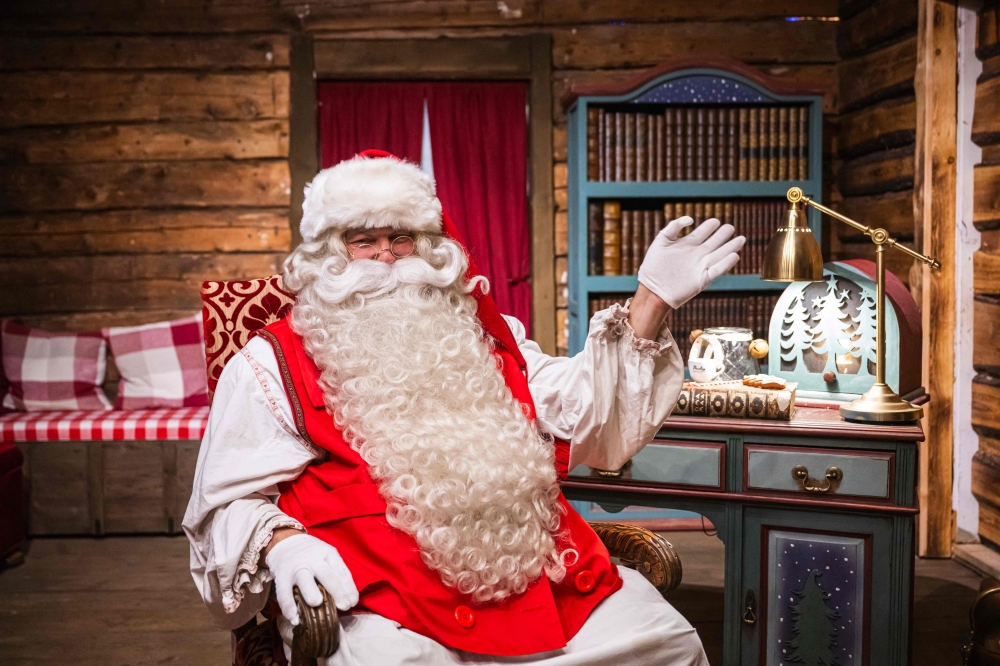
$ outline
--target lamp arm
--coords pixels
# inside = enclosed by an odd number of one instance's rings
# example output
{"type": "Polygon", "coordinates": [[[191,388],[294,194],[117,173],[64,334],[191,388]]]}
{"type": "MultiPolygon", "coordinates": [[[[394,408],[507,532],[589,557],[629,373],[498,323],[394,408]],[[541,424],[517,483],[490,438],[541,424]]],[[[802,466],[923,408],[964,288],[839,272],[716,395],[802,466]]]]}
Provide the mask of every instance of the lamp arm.
{"type": "MultiPolygon", "coordinates": [[[[870,227],[849,218],[833,210],[815,202],[810,198],[798,192],[798,197],[790,190],[788,196],[790,201],[800,201],[828,215],[841,221],[871,237],[876,244],[884,244],[897,249],[914,258],[927,264],[934,269],[940,269],[941,265],[939,261],[934,258],[926,256],[907,247],[899,244],[883,230],[870,227]]],[[[795,191],[799,188],[791,188],[795,191]]]]}

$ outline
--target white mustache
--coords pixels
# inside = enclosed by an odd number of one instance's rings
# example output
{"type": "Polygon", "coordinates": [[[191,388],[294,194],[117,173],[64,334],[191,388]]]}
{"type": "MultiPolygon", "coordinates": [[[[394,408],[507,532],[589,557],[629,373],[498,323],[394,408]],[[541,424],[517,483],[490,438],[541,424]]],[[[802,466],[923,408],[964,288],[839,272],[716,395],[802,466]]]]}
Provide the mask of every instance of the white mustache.
{"type": "MultiPolygon", "coordinates": [[[[401,286],[413,285],[443,288],[451,286],[464,277],[466,262],[462,249],[456,243],[443,243],[432,251],[431,261],[440,265],[439,269],[420,256],[414,255],[398,259],[392,263],[370,260],[349,261],[341,257],[332,257],[323,262],[318,279],[313,286],[314,292],[321,300],[330,305],[339,305],[357,295],[367,298],[376,298],[391,292],[401,286]]],[[[479,282],[486,279],[479,277],[470,282],[466,289],[470,290],[479,282]]]]}

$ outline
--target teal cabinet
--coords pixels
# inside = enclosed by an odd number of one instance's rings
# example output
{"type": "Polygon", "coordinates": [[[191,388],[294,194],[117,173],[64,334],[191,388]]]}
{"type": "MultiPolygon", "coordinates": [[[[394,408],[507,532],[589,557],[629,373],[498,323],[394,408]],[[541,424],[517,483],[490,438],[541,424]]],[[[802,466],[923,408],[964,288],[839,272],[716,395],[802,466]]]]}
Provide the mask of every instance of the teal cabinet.
{"type": "Polygon", "coordinates": [[[656,518],[656,510],[703,516],[711,521],[725,545],[725,569],[723,653],[725,666],[781,666],[785,664],[838,664],[842,666],[905,666],[909,663],[916,496],[917,445],[924,438],[920,426],[878,426],[844,422],[835,409],[800,408],[791,422],[767,422],[716,418],[670,417],[654,441],[640,452],[618,477],[579,466],[562,484],[568,500],[621,512],[592,517],[607,519],[656,518]],[[634,515],[628,507],[644,507],[634,515]],[[832,467],[841,473],[827,476],[832,467]]]}

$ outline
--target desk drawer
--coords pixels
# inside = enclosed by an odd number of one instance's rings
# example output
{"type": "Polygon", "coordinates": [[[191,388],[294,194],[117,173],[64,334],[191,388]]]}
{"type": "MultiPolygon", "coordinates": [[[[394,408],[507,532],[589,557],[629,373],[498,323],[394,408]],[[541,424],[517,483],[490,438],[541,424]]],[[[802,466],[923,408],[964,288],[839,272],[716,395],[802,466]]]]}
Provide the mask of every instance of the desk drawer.
{"type": "MultiPolygon", "coordinates": [[[[725,464],[725,444],[720,442],[654,440],[635,456],[621,474],[608,480],[627,480],[664,485],[705,489],[722,490],[725,464]]],[[[609,478],[581,464],[571,471],[570,476],[598,476],[609,478]]]]}
{"type": "Polygon", "coordinates": [[[807,494],[819,497],[844,496],[869,498],[875,500],[890,501],[895,471],[895,454],[890,452],[862,451],[745,445],[744,492],[786,492],[807,494]]]}

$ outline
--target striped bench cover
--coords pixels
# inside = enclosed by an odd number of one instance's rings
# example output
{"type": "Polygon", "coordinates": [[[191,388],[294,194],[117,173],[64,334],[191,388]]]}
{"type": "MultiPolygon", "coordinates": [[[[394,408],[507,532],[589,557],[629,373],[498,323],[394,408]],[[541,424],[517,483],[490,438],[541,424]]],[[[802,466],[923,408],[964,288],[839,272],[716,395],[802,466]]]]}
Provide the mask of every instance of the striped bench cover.
{"type": "Polygon", "coordinates": [[[91,411],[12,412],[0,416],[0,442],[59,441],[181,440],[201,440],[208,420],[209,406],[164,409],[91,411]]]}

